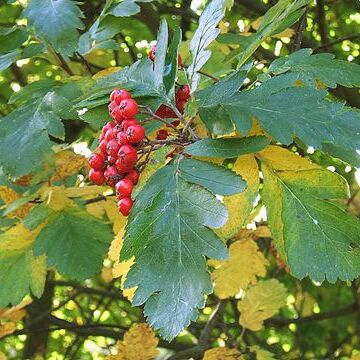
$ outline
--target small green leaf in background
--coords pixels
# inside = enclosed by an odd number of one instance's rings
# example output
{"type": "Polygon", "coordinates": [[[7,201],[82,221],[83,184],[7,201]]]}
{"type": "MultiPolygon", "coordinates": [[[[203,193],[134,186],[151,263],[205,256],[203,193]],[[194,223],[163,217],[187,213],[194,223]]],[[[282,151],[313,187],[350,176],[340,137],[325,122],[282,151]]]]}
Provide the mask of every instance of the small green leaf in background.
{"type": "Polygon", "coordinates": [[[246,154],[257,152],[265,148],[269,144],[269,140],[264,136],[251,136],[253,137],[241,138],[235,138],[203,139],[196,142],[186,147],[185,152],[188,154],[195,156],[204,156],[212,158],[232,158],[240,156],[246,154]]]}
{"type": "Polygon", "coordinates": [[[31,0],[28,4],[23,13],[23,15],[28,21],[28,26],[34,28],[36,35],[54,48],[55,51],[66,55],[70,55],[77,49],[79,37],[78,29],[82,29],[85,27],[80,19],[84,16],[75,1],[67,0],[31,0]]]}

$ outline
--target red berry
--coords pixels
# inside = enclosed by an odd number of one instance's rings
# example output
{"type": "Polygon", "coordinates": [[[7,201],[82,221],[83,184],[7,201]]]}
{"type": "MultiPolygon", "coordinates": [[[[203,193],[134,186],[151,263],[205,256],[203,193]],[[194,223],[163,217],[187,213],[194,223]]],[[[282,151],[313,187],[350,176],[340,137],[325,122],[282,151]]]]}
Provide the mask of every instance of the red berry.
{"type": "Polygon", "coordinates": [[[186,105],[187,101],[183,100],[177,100],[176,102],[176,106],[180,112],[181,113],[183,113],[186,105]]]}
{"type": "Polygon", "coordinates": [[[114,100],[118,106],[119,104],[120,106],[121,101],[126,99],[130,99],[131,97],[130,93],[125,90],[119,89],[121,90],[115,90],[117,91],[115,95],[114,96],[114,100]]]}
{"type": "Polygon", "coordinates": [[[133,146],[129,145],[122,145],[118,153],[118,161],[128,165],[134,165],[137,159],[137,152],[135,148],[133,146]]]}
{"type": "Polygon", "coordinates": [[[172,125],[176,127],[179,126],[180,122],[179,120],[174,120],[176,121],[171,122],[172,125]]]}
{"type": "Polygon", "coordinates": [[[101,154],[92,154],[89,159],[88,162],[91,168],[97,170],[103,169],[102,168],[104,164],[104,156],[101,154]]]}
{"type": "Polygon", "coordinates": [[[102,129],[102,130],[104,133],[105,134],[107,130],[114,128],[115,124],[113,122],[110,122],[106,123],[102,129]]]}
{"type": "Polygon", "coordinates": [[[116,107],[115,107],[111,113],[111,117],[114,119],[117,124],[120,124],[123,120],[124,118],[121,111],[120,110],[118,106],[116,107]]]}
{"type": "Polygon", "coordinates": [[[180,87],[176,93],[176,97],[181,100],[185,100],[185,101],[189,99],[190,97],[190,87],[188,85],[184,85],[180,87]]]}
{"type": "Polygon", "coordinates": [[[116,105],[115,101],[112,101],[108,106],[109,113],[111,116],[112,111],[117,107],[117,103],[116,105]]]}
{"type": "Polygon", "coordinates": [[[107,145],[107,152],[109,156],[111,156],[116,157],[118,152],[120,148],[120,146],[116,139],[113,139],[109,141],[107,145]]]}
{"type": "Polygon", "coordinates": [[[125,178],[128,179],[135,185],[137,184],[139,177],[139,172],[137,170],[133,169],[131,171],[126,174],[125,178]]]}
{"type": "Polygon", "coordinates": [[[152,46],[151,47],[148,55],[150,60],[153,62],[155,61],[156,47],[156,45],[152,46]]]}
{"type": "Polygon", "coordinates": [[[135,116],[138,112],[138,106],[136,101],[132,99],[123,99],[119,105],[119,108],[123,117],[127,118],[131,118],[135,116]]]}
{"type": "Polygon", "coordinates": [[[129,142],[126,136],[126,133],[122,131],[120,132],[119,132],[117,136],[117,140],[120,145],[124,145],[129,144],[129,142]]]}
{"type": "Polygon", "coordinates": [[[91,169],[89,172],[89,179],[94,183],[98,185],[102,185],[103,184],[105,180],[104,173],[100,170],[91,169]]]}
{"type": "Polygon", "coordinates": [[[125,174],[131,171],[134,165],[135,164],[128,164],[123,161],[120,159],[118,159],[115,164],[115,165],[117,169],[120,174],[125,174]]]}
{"type": "Polygon", "coordinates": [[[117,170],[116,166],[113,165],[108,167],[107,168],[104,172],[104,175],[106,179],[107,180],[118,176],[119,174],[117,170]]]}
{"type": "Polygon", "coordinates": [[[166,112],[166,107],[165,105],[161,105],[158,109],[155,114],[160,117],[163,118],[165,118],[166,112]]]}
{"type": "Polygon", "coordinates": [[[115,100],[115,96],[120,89],[115,89],[111,92],[110,96],[110,100],[111,102],[115,100]]]}
{"type": "Polygon", "coordinates": [[[104,137],[107,142],[108,142],[113,139],[115,138],[113,131],[113,129],[108,129],[110,130],[107,130],[104,137]]]}
{"type": "Polygon", "coordinates": [[[167,107],[165,113],[165,118],[175,118],[177,117],[175,113],[171,108],[167,107]]]}
{"type": "Polygon", "coordinates": [[[178,54],[178,65],[181,66],[182,64],[182,58],[180,54],[178,54]]]}
{"type": "Polygon", "coordinates": [[[127,119],[123,121],[122,126],[122,128],[125,132],[129,126],[135,125],[139,125],[138,121],[135,119],[130,119],[132,118],[128,119],[127,119]]]}
{"type": "Polygon", "coordinates": [[[162,129],[158,131],[156,136],[157,140],[166,140],[168,136],[169,135],[167,130],[162,129]]]}
{"type": "Polygon", "coordinates": [[[106,140],[102,140],[99,145],[99,149],[101,150],[102,154],[107,154],[107,142],[106,140]]]}
{"type": "Polygon", "coordinates": [[[127,216],[130,214],[132,206],[133,206],[133,202],[131,198],[129,197],[124,197],[126,198],[122,198],[118,203],[118,209],[122,214],[123,216],[127,216]]]}
{"type": "Polygon", "coordinates": [[[140,125],[132,125],[128,127],[126,131],[126,136],[130,143],[137,143],[143,141],[145,136],[145,129],[140,125]]]}
{"type": "Polygon", "coordinates": [[[117,182],[115,188],[120,198],[123,198],[130,197],[132,193],[133,189],[133,184],[130,179],[125,178],[117,182]]]}

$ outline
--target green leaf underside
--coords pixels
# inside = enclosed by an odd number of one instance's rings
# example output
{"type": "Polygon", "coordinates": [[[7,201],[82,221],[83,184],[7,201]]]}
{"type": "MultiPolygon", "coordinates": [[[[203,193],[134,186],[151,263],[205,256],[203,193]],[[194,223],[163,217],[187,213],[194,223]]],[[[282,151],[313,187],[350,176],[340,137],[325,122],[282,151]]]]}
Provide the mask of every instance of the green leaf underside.
{"type": "Polygon", "coordinates": [[[251,126],[253,116],[260,121],[262,127],[276,140],[287,145],[292,143],[294,135],[310,146],[321,148],[323,142],[339,144],[345,144],[356,149],[360,147],[360,112],[354,109],[346,108],[343,103],[332,103],[325,99],[326,91],[320,91],[313,88],[292,86],[299,77],[295,74],[289,74],[270,79],[261,86],[255,89],[238,93],[232,96],[224,106],[229,113],[238,130],[244,134],[251,126]]]}
{"type": "Polygon", "coordinates": [[[201,75],[197,71],[201,69],[211,56],[211,51],[206,49],[218,35],[220,31],[217,26],[222,18],[224,17],[226,5],[224,0],[212,0],[206,7],[202,13],[199,20],[199,25],[190,43],[190,52],[192,56],[192,61],[187,71],[191,90],[193,93],[196,89],[201,75]]]}
{"type": "Polygon", "coordinates": [[[288,71],[305,74],[305,75],[320,81],[329,87],[335,88],[337,84],[347,87],[351,87],[353,86],[360,87],[360,65],[347,61],[335,59],[335,55],[326,53],[312,55],[312,49],[302,49],[286,57],[281,58],[274,61],[269,68],[269,72],[277,75],[288,71]]]}
{"type": "Polygon", "coordinates": [[[0,165],[5,173],[18,176],[30,173],[41,168],[42,164],[52,153],[51,146],[52,144],[49,138],[49,134],[60,139],[64,139],[64,127],[59,116],[55,113],[53,108],[58,106],[58,102],[62,103],[65,99],[57,96],[53,93],[49,93],[44,97],[37,101],[29,103],[19,108],[7,116],[0,119],[0,137],[2,140],[0,144],[0,165]],[[16,151],[9,151],[9,149],[13,149],[16,145],[16,151]]]}
{"type": "Polygon", "coordinates": [[[111,228],[100,220],[88,214],[77,209],[68,208],[62,211],[53,213],[49,219],[47,224],[36,238],[33,250],[35,255],[46,254],[48,264],[57,268],[59,272],[74,279],[81,280],[89,278],[100,272],[102,264],[112,238],[111,228]]]}
{"type": "MultiPolygon", "coordinates": [[[[181,169],[187,169],[196,163],[185,158],[177,158],[174,162],[158,171],[150,178],[137,198],[128,223],[121,256],[122,261],[135,256],[136,261],[127,276],[126,287],[138,286],[133,302],[134,306],[145,303],[144,311],[150,324],[159,331],[163,337],[169,340],[173,338],[196,317],[198,308],[204,305],[204,296],[212,291],[212,286],[210,277],[206,267],[205,256],[218,259],[227,257],[227,250],[225,245],[214,233],[210,228],[220,228],[227,220],[227,211],[223,204],[216,199],[214,195],[203,187],[196,184],[206,185],[201,175],[199,179],[190,176],[181,169]],[[185,164],[190,161],[190,166],[185,164]]],[[[213,185],[209,184],[213,191],[213,185]]]]}
{"type": "Polygon", "coordinates": [[[65,55],[71,55],[77,48],[79,37],[78,29],[83,29],[84,26],[81,20],[83,16],[81,11],[75,1],[67,0],[31,0],[23,12],[23,16],[27,18],[29,26],[34,28],[37,36],[51,45],[56,51],[65,55]]]}
{"type": "Polygon", "coordinates": [[[251,136],[253,137],[241,138],[235,138],[203,139],[196,142],[186,147],[185,152],[188,154],[195,156],[204,156],[212,158],[232,158],[251,153],[257,152],[265,148],[269,144],[269,140],[264,136],[251,136]]]}
{"type": "Polygon", "coordinates": [[[359,276],[360,272],[360,221],[343,210],[332,200],[345,199],[347,194],[347,189],[345,180],[335,173],[319,168],[297,171],[277,170],[265,162],[261,164],[264,177],[264,186],[262,194],[268,213],[269,222],[275,242],[282,256],[286,258],[292,274],[301,279],[308,275],[314,281],[321,282],[326,279],[333,284],[337,279],[344,280],[351,280],[359,276]]]}

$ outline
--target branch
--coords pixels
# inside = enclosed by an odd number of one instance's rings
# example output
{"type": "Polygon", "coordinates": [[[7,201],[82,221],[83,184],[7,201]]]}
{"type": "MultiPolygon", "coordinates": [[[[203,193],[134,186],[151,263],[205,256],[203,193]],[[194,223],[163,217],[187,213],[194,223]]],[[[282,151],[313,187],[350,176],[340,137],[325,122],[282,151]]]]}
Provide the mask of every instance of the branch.
{"type": "Polygon", "coordinates": [[[337,44],[341,43],[344,41],[348,40],[350,41],[355,40],[360,38],[360,35],[358,34],[354,35],[349,35],[338,39],[332,42],[322,45],[318,47],[313,48],[313,51],[316,52],[330,48],[337,44]]]}
{"type": "Polygon", "coordinates": [[[323,45],[327,43],[328,41],[328,37],[327,28],[325,11],[324,6],[324,0],[317,0],[317,7],[318,19],[319,31],[321,39],[321,44],[323,45]]]}
{"type": "Polygon", "coordinates": [[[304,13],[300,19],[298,23],[298,26],[296,31],[295,40],[294,38],[293,52],[296,51],[298,51],[301,47],[303,38],[303,34],[306,27],[307,19],[307,8],[305,8],[305,12],[304,13]]]}

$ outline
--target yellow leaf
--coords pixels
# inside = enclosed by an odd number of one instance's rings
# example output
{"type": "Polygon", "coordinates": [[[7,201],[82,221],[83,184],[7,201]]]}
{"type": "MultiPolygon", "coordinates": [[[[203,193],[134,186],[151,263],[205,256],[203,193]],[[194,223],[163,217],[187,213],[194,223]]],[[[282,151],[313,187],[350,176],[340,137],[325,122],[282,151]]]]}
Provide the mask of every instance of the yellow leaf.
{"type": "Polygon", "coordinates": [[[0,360],[7,360],[7,359],[6,355],[2,352],[0,350],[0,360]]]}
{"type": "Polygon", "coordinates": [[[154,332],[148,325],[144,323],[135,324],[125,333],[123,341],[119,341],[117,345],[118,347],[118,354],[114,356],[109,357],[109,359],[116,360],[154,360],[158,353],[157,346],[159,341],[154,332]]]}
{"type": "Polygon", "coordinates": [[[75,206],[75,204],[72,200],[68,198],[67,194],[67,190],[64,186],[52,187],[48,187],[47,185],[38,191],[44,201],[48,207],[55,211],[61,211],[62,209],[75,206]]]}
{"type": "Polygon", "coordinates": [[[18,305],[10,308],[0,309],[0,319],[3,319],[13,321],[19,321],[24,317],[26,316],[26,311],[24,308],[32,302],[32,300],[24,300],[18,305]]]}
{"type": "MultiPolygon", "coordinates": [[[[5,186],[0,186],[0,197],[6,205],[7,205],[11,203],[20,198],[22,196],[12,189],[5,186]]],[[[11,215],[21,218],[23,218],[27,215],[31,208],[31,204],[27,203],[22,206],[11,213],[11,215]]]]}
{"type": "Polygon", "coordinates": [[[238,302],[238,309],[240,312],[240,317],[239,322],[241,326],[254,331],[260,330],[263,325],[263,321],[271,317],[277,313],[280,308],[286,305],[287,291],[284,285],[275,279],[269,279],[271,280],[261,281],[247,290],[243,299],[238,302]]]}
{"type": "Polygon", "coordinates": [[[104,282],[108,284],[113,280],[112,269],[107,267],[103,267],[101,274],[101,277],[104,282]]]}
{"type": "Polygon", "coordinates": [[[109,190],[109,187],[105,186],[90,185],[88,186],[77,187],[75,186],[66,188],[66,195],[71,198],[80,197],[86,197],[91,196],[95,197],[96,196],[101,195],[109,190]]]}
{"type": "Polygon", "coordinates": [[[118,233],[112,242],[109,251],[109,256],[110,260],[114,261],[113,269],[112,271],[112,275],[115,279],[121,277],[121,287],[123,291],[123,295],[130,301],[132,300],[136,290],[136,287],[131,288],[127,289],[124,289],[124,285],[126,278],[126,276],[131,267],[134,263],[134,257],[126,261],[122,262],[119,261],[120,252],[123,245],[123,238],[125,231],[125,227],[123,227],[118,233]]]}
{"type": "Polygon", "coordinates": [[[234,296],[242,289],[246,288],[251,284],[255,284],[257,281],[257,275],[262,277],[266,275],[266,267],[269,263],[259,250],[254,240],[247,238],[248,239],[239,240],[230,245],[229,252],[229,258],[226,260],[210,260],[209,264],[215,268],[212,274],[212,278],[215,285],[215,294],[221,299],[225,299],[229,297],[234,296]]]}
{"type": "Polygon", "coordinates": [[[306,292],[301,291],[297,291],[295,295],[295,307],[298,312],[302,317],[309,316],[313,314],[313,311],[314,305],[316,301],[312,295],[309,292],[305,291],[306,292]]]}
{"type": "Polygon", "coordinates": [[[244,192],[230,196],[224,197],[224,203],[228,211],[228,221],[223,227],[216,231],[220,236],[227,239],[232,237],[238,233],[242,226],[246,224],[253,209],[253,204],[257,196],[259,188],[259,170],[254,155],[245,155],[238,158],[234,164],[233,171],[242,176],[247,183],[247,187],[244,192]]]}
{"type": "Polygon", "coordinates": [[[110,67],[96,73],[92,78],[95,80],[97,80],[109,75],[122,69],[120,68],[122,67],[110,67]]]}
{"type": "Polygon", "coordinates": [[[353,353],[350,359],[351,360],[360,360],[360,350],[355,350],[355,353],[353,353]]]}
{"type": "Polygon", "coordinates": [[[109,219],[113,224],[113,230],[115,234],[119,233],[124,227],[126,223],[127,219],[127,217],[125,217],[119,213],[117,206],[117,201],[115,197],[109,197],[103,202],[104,204],[104,208],[107,215],[109,219]]]}
{"type": "Polygon", "coordinates": [[[205,351],[204,355],[203,360],[241,360],[244,358],[243,357],[240,352],[236,349],[232,349],[224,347],[219,347],[217,348],[210,349],[206,351],[205,351]]]}
{"type": "Polygon", "coordinates": [[[294,36],[295,32],[295,30],[291,28],[287,28],[289,29],[286,29],[280,33],[273,35],[274,38],[279,38],[277,39],[286,38],[290,38],[294,36]]]}
{"type": "Polygon", "coordinates": [[[268,351],[263,349],[256,345],[252,346],[251,345],[250,350],[251,352],[256,354],[256,360],[274,360],[276,359],[274,354],[268,351]]]}
{"type": "Polygon", "coordinates": [[[75,174],[82,168],[86,165],[87,161],[83,156],[76,154],[70,150],[64,150],[57,153],[55,159],[55,173],[51,176],[51,181],[56,181],[63,180],[71,175],[75,174]]]}
{"type": "Polygon", "coordinates": [[[16,329],[17,327],[15,322],[5,322],[7,323],[0,324],[0,338],[1,338],[5,336],[11,334],[16,331],[16,329]]]}

